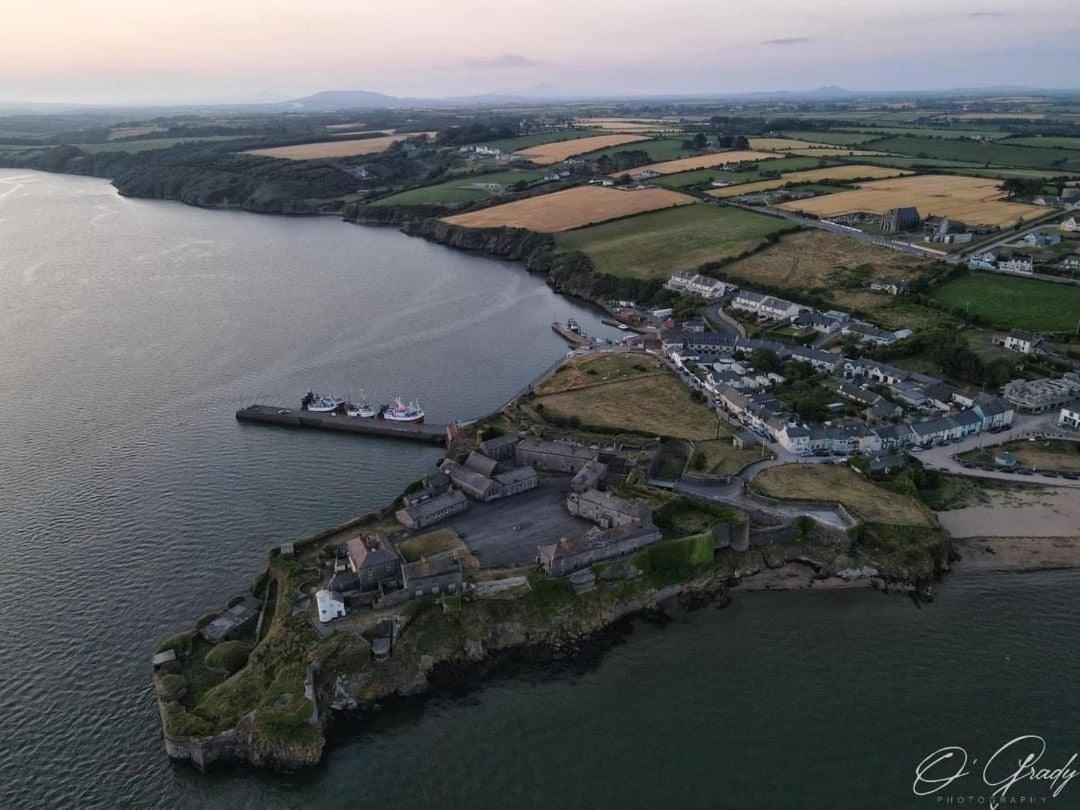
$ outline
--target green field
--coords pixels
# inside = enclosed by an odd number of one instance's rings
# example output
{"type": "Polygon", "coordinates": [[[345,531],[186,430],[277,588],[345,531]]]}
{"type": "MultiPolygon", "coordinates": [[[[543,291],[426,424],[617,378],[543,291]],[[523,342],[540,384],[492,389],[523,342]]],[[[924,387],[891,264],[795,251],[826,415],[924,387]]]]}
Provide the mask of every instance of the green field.
{"type": "Polygon", "coordinates": [[[1007,145],[1017,145],[1040,148],[1063,149],[1069,149],[1080,150],[1080,137],[1066,137],[1041,136],[1037,137],[1030,137],[1012,138],[1007,141],[1007,145]]]}
{"type": "Polygon", "coordinates": [[[693,150],[686,150],[681,147],[685,138],[681,136],[673,138],[660,138],[647,141],[634,142],[614,147],[594,151],[587,154],[587,158],[595,160],[604,155],[611,156],[618,152],[644,150],[648,153],[652,162],[661,162],[689,156],[693,154],[693,150]]]}
{"type": "Polygon", "coordinates": [[[571,140],[599,135],[608,134],[598,130],[562,130],[554,132],[549,132],[520,136],[484,142],[482,145],[491,146],[506,152],[511,152],[534,146],[550,143],[571,140]]]}
{"type": "Polygon", "coordinates": [[[814,143],[819,143],[842,146],[854,146],[870,140],[875,136],[860,132],[826,132],[804,131],[784,131],[783,136],[789,138],[814,143]]]}
{"type": "Polygon", "coordinates": [[[885,156],[866,156],[862,157],[856,156],[839,158],[844,162],[906,168],[926,168],[935,169],[946,168],[983,167],[983,163],[974,163],[962,161],[887,155],[885,156]]]}
{"type": "Polygon", "coordinates": [[[669,277],[676,270],[692,270],[707,262],[735,256],[757,247],[769,236],[793,229],[790,224],[782,220],[737,209],[707,204],[699,204],[648,213],[625,219],[558,234],[555,241],[566,251],[581,250],[591,258],[599,272],[615,276],[649,280],[669,277]]]}
{"type": "Polygon", "coordinates": [[[984,165],[1007,167],[1049,169],[1060,169],[1064,171],[1080,171],[1080,150],[1052,150],[1010,145],[1006,143],[982,143],[910,137],[898,137],[874,142],[873,147],[878,150],[910,155],[978,163],[984,165]]]}
{"type": "Polygon", "coordinates": [[[537,171],[506,171],[462,176],[439,184],[407,190],[379,200],[372,204],[376,206],[399,205],[449,205],[483,200],[495,192],[474,188],[472,184],[478,182],[493,182],[508,185],[522,180],[529,182],[540,178],[545,173],[537,171]]]}
{"type": "Polygon", "coordinates": [[[1003,329],[1022,329],[1046,332],[1060,332],[1075,329],[1080,315],[1080,286],[1001,276],[984,273],[971,273],[948,283],[932,292],[931,297],[943,303],[964,309],[983,318],[987,322],[1003,329]]]}
{"type": "Polygon", "coordinates": [[[856,131],[869,135],[876,139],[894,136],[913,136],[930,137],[944,139],[959,139],[985,137],[997,139],[1007,137],[1009,133],[993,130],[963,129],[947,129],[900,127],[888,127],[868,128],[855,128],[856,131]]]}
{"type": "Polygon", "coordinates": [[[127,152],[132,153],[169,148],[182,143],[223,141],[237,139],[245,136],[218,135],[214,136],[170,138],[153,138],[106,142],[102,143],[74,144],[77,148],[89,153],[110,152],[127,152]]]}

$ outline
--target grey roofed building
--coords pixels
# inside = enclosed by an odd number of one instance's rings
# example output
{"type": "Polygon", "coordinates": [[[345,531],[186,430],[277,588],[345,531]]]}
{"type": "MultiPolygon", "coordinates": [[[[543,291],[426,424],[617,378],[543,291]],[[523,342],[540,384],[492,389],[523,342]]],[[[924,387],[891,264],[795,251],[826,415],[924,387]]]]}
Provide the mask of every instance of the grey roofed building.
{"type": "Polygon", "coordinates": [[[838,392],[844,397],[868,406],[872,406],[883,400],[883,397],[876,393],[844,381],[840,381],[838,387],[838,392]]]}
{"type": "Polygon", "coordinates": [[[532,466],[538,469],[551,471],[576,473],[582,466],[598,457],[596,452],[584,446],[561,442],[529,440],[522,440],[515,447],[516,463],[521,466],[532,466]]]}
{"type": "Polygon", "coordinates": [[[574,476],[571,482],[571,486],[575,491],[580,492],[598,487],[607,472],[608,466],[598,460],[587,462],[574,476]]]}
{"type": "Polygon", "coordinates": [[[1057,379],[1045,378],[1028,381],[1022,380],[1014,380],[1006,384],[1003,392],[1005,397],[1017,410],[1033,413],[1041,413],[1064,404],[1075,398],[1080,391],[1080,376],[1074,373],[1068,373],[1057,379]]]}
{"type": "Polygon", "coordinates": [[[454,486],[473,499],[484,502],[492,500],[499,496],[499,488],[495,481],[488,476],[448,460],[441,465],[441,469],[449,475],[454,486]]]}
{"type": "Polygon", "coordinates": [[[539,482],[539,477],[534,467],[527,466],[514,468],[495,475],[494,479],[500,488],[500,497],[506,497],[535,488],[539,482]]]}
{"type": "Polygon", "coordinates": [[[871,458],[868,463],[868,467],[871,472],[875,472],[888,473],[903,466],[905,461],[903,456],[898,454],[880,454],[871,458]]]}
{"type": "Polygon", "coordinates": [[[651,522],[646,525],[624,525],[601,531],[593,530],[580,537],[560,540],[556,543],[539,547],[537,561],[549,575],[560,576],[572,573],[595,563],[634,552],[659,540],[661,536],[660,532],[651,522]]]}
{"type": "Polygon", "coordinates": [[[513,458],[514,450],[515,445],[520,441],[519,437],[513,434],[507,434],[500,436],[482,441],[479,446],[482,453],[492,459],[499,461],[506,461],[513,458]]]}
{"type": "Polygon", "coordinates": [[[412,529],[423,528],[467,509],[468,501],[460,491],[451,490],[443,494],[409,507],[398,510],[395,517],[405,526],[412,529]]]}
{"type": "Polygon", "coordinates": [[[199,633],[206,641],[215,644],[237,636],[253,624],[258,617],[261,602],[250,594],[244,596],[242,600],[226,610],[200,629],[199,633]]]}
{"type": "Polygon", "coordinates": [[[403,566],[403,587],[413,598],[431,595],[439,595],[443,593],[460,593],[464,583],[463,573],[460,561],[455,557],[444,558],[438,557],[419,561],[403,566]]]}
{"type": "Polygon", "coordinates": [[[651,514],[648,508],[636,502],[614,496],[608,493],[593,489],[582,492],[571,492],[567,495],[566,504],[568,511],[572,514],[592,521],[604,528],[629,524],[640,525],[650,521],[651,514]]]}
{"type": "Polygon", "coordinates": [[[476,451],[471,451],[462,466],[471,471],[489,477],[493,475],[498,466],[499,462],[476,451]]]}

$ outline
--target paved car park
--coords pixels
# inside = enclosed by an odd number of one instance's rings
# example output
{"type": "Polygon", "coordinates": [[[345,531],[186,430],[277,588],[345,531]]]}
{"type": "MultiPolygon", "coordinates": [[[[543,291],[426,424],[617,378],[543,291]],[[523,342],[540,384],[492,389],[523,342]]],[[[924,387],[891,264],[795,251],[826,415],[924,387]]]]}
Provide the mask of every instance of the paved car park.
{"type": "Polygon", "coordinates": [[[553,476],[531,491],[486,503],[471,501],[467,510],[441,523],[438,527],[454,529],[477,558],[483,568],[519,566],[536,563],[538,545],[553,543],[562,538],[580,536],[593,525],[568,513],[565,504],[566,495],[570,490],[570,476],[553,476]]]}

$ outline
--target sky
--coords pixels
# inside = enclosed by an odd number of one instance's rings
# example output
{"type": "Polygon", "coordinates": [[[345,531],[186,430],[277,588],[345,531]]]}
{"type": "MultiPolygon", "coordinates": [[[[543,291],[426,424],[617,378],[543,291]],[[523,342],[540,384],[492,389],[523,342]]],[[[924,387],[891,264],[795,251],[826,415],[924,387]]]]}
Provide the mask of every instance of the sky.
{"type": "Polygon", "coordinates": [[[542,0],[255,0],[0,0],[0,101],[106,103],[239,101],[293,98],[322,90],[369,90],[400,96],[436,97],[497,92],[523,92],[540,95],[616,95],[801,90],[832,84],[856,90],[942,89],[996,85],[1080,88],[1080,2],[1073,0],[909,0],[887,3],[876,0],[542,0]]]}

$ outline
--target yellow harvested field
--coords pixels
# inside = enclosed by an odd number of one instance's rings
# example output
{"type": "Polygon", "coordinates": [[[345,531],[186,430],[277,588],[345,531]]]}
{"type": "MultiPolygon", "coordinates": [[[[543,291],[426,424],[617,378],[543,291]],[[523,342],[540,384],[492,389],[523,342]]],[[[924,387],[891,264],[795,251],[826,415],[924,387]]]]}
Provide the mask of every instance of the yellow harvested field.
{"type": "Polygon", "coordinates": [[[832,167],[787,173],[777,179],[748,183],[716,189],[708,192],[710,196],[721,198],[737,196],[744,194],[775,189],[790,183],[811,183],[829,180],[838,181],[860,179],[879,179],[910,175],[910,171],[894,168],[857,164],[848,164],[832,167]]]}
{"type": "Polygon", "coordinates": [[[426,135],[433,139],[437,133],[433,132],[411,132],[364,139],[331,141],[249,150],[244,153],[266,157],[293,160],[304,160],[348,157],[381,153],[396,142],[421,135],[426,135]]]}
{"type": "Polygon", "coordinates": [[[326,125],[326,128],[332,130],[357,129],[361,129],[367,125],[363,122],[353,122],[351,123],[343,123],[326,125]]]}
{"type": "Polygon", "coordinates": [[[858,212],[882,214],[893,208],[912,206],[917,208],[921,217],[936,215],[960,220],[973,225],[987,225],[1010,226],[1026,217],[1036,215],[1045,210],[1035,206],[1004,201],[999,179],[949,175],[920,175],[862,183],[854,190],[783,204],[778,208],[827,217],[858,212]]]}
{"type": "MultiPolygon", "coordinates": [[[[694,157],[674,160],[652,164],[636,168],[628,172],[630,176],[636,178],[646,172],[655,172],[662,175],[672,174],[699,169],[703,169],[743,162],[754,162],[767,159],[772,159],[777,156],[773,153],[748,150],[733,150],[735,151],[720,152],[694,157]]],[[[620,172],[616,175],[621,176],[625,172],[620,172]]]]}
{"type": "Polygon", "coordinates": [[[539,232],[559,232],[613,219],[665,208],[696,203],[694,197],[665,189],[653,188],[625,190],[596,186],[579,186],[562,191],[521,200],[445,218],[445,222],[466,227],[517,227],[539,232]]]}
{"type": "Polygon", "coordinates": [[[829,145],[785,138],[749,138],[749,147],[754,150],[775,151],[787,151],[793,149],[828,148],[834,148],[829,145]]]}
{"type": "Polygon", "coordinates": [[[639,141],[647,140],[647,136],[630,134],[610,134],[548,143],[526,148],[518,151],[516,155],[523,157],[538,165],[548,165],[560,162],[570,157],[601,149],[639,141]]]}

